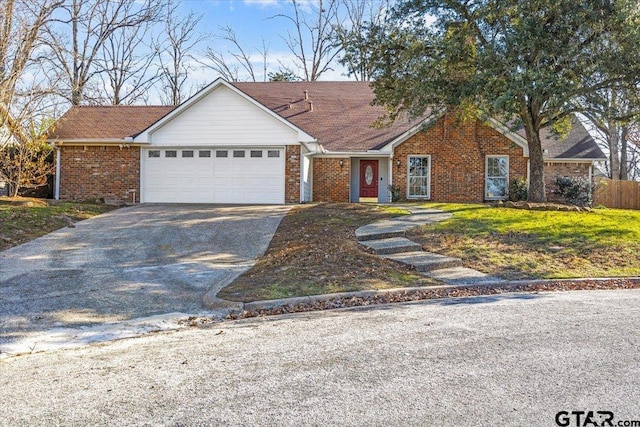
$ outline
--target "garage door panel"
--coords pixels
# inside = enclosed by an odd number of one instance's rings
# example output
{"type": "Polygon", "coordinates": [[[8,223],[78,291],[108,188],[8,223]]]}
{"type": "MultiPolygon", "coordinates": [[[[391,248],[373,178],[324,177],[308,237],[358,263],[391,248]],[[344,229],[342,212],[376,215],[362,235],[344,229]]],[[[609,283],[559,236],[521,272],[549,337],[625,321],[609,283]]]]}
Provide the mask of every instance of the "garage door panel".
{"type": "Polygon", "coordinates": [[[176,157],[165,157],[165,150],[161,149],[160,157],[149,158],[147,150],[142,152],[145,157],[144,170],[143,195],[145,202],[164,203],[258,203],[280,204],[284,202],[284,153],[282,149],[278,150],[280,157],[268,157],[268,150],[277,151],[271,148],[216,149],[207,147],[206,150],[211,150],[211,157],[198,157],[198,150],[194,151],[194,157],[182,157],[182,149],[169,149],[178,151],[176,157]],[[261,151],[263,157],[251,157],[251,151],[261,151]],[[218,157],[215,151],[227,151],[227,157],[218,157]],[[234,157],[234,151],[244,152],[245,157],[234,157]]]}

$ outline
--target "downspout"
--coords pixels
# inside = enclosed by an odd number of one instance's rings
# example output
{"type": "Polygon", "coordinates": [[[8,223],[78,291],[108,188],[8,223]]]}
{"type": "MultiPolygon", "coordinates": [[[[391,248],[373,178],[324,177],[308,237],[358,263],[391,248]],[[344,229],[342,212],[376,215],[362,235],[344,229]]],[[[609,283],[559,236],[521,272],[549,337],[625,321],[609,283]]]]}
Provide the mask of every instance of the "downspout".
{"type": "Polygon", "coordinates": [[[392,197],[393,199],[390,189],[391,186],[393,186],[393,153],[392,153],[388,161],[388,185],[386,190],[387,192],[387,200],[391,203],[393,202],[392,197]]]}
{"type": "Polygon", "coordinates": [[[56,147],[56,168],[55,183],[54,196],[55,200],[59,200],[60,194],[60,182],[61,160],[61,149],[58,147],[56,147]]]}

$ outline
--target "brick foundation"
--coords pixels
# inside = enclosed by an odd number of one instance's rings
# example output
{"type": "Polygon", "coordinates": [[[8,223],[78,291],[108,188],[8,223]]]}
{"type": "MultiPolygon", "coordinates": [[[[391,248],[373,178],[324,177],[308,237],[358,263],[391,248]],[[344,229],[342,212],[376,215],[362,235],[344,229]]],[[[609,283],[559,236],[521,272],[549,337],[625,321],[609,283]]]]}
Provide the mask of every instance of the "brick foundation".
{"type": "Polygon", "coordinates": [[[350,202],[349,174],[350,166],[350,159],[346,157],[344,158],[313,158],[313,200],[317,201],[350,202]],[[340,161],[344,162],[340,167],[340,161]]]}
{"type": "Polygon", "coordinates": [[[132,201],[132,195],[127,192],[135,189],[137,198],[140,193],[140,147],[121,148],[117,146],[61,146],[60,179],[60,198],[64,200],[71,200],[102,199],[109,204],[120,204],[132,201]]]}

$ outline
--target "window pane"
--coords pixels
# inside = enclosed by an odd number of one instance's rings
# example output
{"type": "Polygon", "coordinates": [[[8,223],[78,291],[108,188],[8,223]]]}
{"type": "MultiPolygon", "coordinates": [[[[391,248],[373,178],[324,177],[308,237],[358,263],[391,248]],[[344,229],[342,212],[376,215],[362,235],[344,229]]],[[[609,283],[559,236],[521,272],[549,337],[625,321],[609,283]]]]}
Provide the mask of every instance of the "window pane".
{"type": "Polygon", "coordinates": [[[160,156],[160,150],[150,150],[148,153],[148,157],[153,158],[159,158],[160,156]]]}
{"type": "Polygon", "coordinates": [[[238,158],[245,157],[245,152],[244,150],[240,151],[234,150],[233,152],[233,156],[234,158],[238,158]]]}
{"type": "Polygon", "coordinates": [[[429,197],[429,176],[430,172],[429,157],[413,157],[409,157],[409,177],[408,175],[409,183],[408,187],[409,196],[414,197],[422,197],[424,198],[429,197]]]}
{"type": "Polygon", "coordinates": [[[200,150],[199,153],[199,157],[202,158],[206,158],[211,157],[211,151],[209,150],[200,150]]]}
{"type": "Polygon", "coordinates": [[[486,196],[490,198],[493,197],[506,197],[507,193],[507,185],[506,178],[487,178],[487,192],[486,196]]]}
{"type": "Polygon", "coordinates": [[[183,158],[188,157],[193,157],[194,155],[194,154],[193,150],[183,150],[182,152],[182,156],[183,158]]]}
{"type": "Polygon", "coordinates": [[[219,158],[224,158],[228,157],[228,151],[224,150],[217,150],[216,153],[216,157],[219,158]]]}
{"type": "Polygon", "coordinates": [[[262,156],[262,151],[260,150],[251,150],[250,156],[253,158],[263,157],[262,156]]]}
{"type": "Polygon", "coordinates": [[[175,150],[166,150],[165,153],[165,157],[169,158],[173,158],[177,157],[177,151],[175,150]]]}
{"type": "Polygon", "coordinates": [[[268,157],[271,158],[275,158],[280,157],[280,151],[278,150],[268,150],[268,157]]]}
{"type": "Polygon", "coordinates": [[[507,157],[491,157],[487,159],[487,177],[506,177],[508,172],[508,166],[507,157]]]}

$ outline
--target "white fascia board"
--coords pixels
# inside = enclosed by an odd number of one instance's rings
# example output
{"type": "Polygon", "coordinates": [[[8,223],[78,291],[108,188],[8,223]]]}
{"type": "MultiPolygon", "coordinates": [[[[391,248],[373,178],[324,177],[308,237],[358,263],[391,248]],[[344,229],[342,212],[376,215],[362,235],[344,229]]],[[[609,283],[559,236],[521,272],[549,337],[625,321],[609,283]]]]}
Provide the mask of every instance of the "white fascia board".
{"type": "Polygon", "coordinates": [[[354,152],[336,152],[322,151],[324,152],[314,153],[313,157],[322,158],[343,158],[347,157],[368,158],[386,158],[390,157],[390,153],[378,151],[354,152]]]}
{"type": "Polygon", "coordinates": [[[146,142],[150,142],[150,138],[153,133],[178,116],[205,97],[218,88],[223,86],[245,99],[274,118],[298,133],[298,138],[301,143],[316,142],[316,139],[279,115],[232,85],[222,78],[218,78],[188,99],[181,104],[169,113],[153,124],[133,139],[137,142],[142,140],[146,142]]]}
{"type": "Polygon", "coordinates": [[[603,157],[604,158],[544,158],[543,161],[547,163],[589,163],[605,161],[608,159],[603,157]]]}
{"type": "Polygon", "coordinates": [[[528,144],[527,140],[520,135],[513,131],[507,126],[495,119],[489,116],[483,115],[482,120],[486,122],[492,128],[502,134],[509,139],[514,142],[522,148],[524,157],[529,157],[529,151],[528,144]]]}

